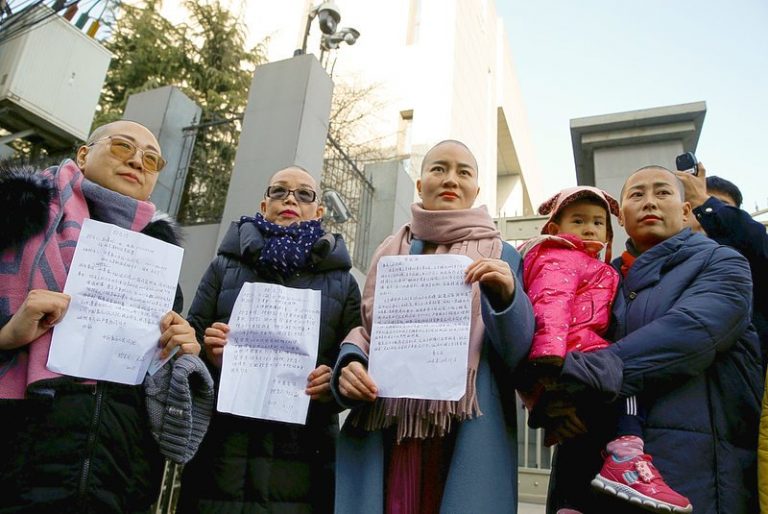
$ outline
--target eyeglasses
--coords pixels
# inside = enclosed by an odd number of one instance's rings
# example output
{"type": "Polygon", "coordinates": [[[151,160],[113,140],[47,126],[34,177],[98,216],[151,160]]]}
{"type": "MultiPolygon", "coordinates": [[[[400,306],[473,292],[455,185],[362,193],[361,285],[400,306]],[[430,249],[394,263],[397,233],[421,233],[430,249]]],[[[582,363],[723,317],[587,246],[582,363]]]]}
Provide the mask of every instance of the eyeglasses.
{"type": "Polygon", "coordinates": [[[132,157],[138,152],[141,152],[143,168],[147,171],[153,173],[158,173],[163,169],[166,164],[166,160],[158,153],[152,150],[147,150],[139,148],[129,140],[116,136],[107,136],[90,143],[86,146],[92,146],[102,141],[110,140],[110,152],[116,157],[124,161],[126,161],[132,157]]]}
{"type": "Polygon", "coordinates": [[[269,186],[265,193],[265,198],[269,198],[275,200],[282,200],[287,198],[292,193],[298,202],[307,204],[312,203],[316,200],[317,196],[316,192],[314,190],[307,188],[300,188],[292,190],[280,185],[269,186]]]}

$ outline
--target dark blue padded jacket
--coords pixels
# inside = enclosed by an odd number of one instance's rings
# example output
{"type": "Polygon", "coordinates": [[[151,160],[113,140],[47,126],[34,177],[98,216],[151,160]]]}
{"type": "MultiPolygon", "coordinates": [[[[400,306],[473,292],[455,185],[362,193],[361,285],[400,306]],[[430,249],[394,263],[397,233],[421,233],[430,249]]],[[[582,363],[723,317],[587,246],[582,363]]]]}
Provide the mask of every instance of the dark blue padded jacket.
{"type": "MultiPolygon", "coordinates": [[[[745,514],[757,512],[756,469],[756,445],[763,384],[758,337],[750,323],[752,292],[750,271],[746,259],[730,248],[721,246],[705,236],[686,229],[638,256],[622,283],[614,305],[615,326],[614,345],[590,354],[572,353],[566,359],[563,375],[602,393],[622,397],[637,395],[647,410],[645,447],[669,485],[690,499],[697,514],[745,514]]],[[[586,512],[644,512],[592,492],[588,483],[602,465],[601,450],[614,433],[609,407],[594,402],[582,411],[588,419],[590,434],[558,447],[551,483],[548,513],[566,504],[586,512]]]]}

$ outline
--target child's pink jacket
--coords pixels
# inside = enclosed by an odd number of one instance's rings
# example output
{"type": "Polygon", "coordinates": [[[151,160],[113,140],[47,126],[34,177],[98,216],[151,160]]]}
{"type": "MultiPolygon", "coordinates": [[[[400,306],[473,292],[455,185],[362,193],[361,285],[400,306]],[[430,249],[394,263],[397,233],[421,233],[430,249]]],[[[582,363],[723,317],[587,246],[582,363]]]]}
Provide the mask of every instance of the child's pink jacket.
{"type": "Polygon", "coordinates": [[[609,344],[603,337],[609,325],[612,302],[618,287],[619,275],[611,266],[601,261],[596,252],[576,236],[564,234],[555,236],[542,236],[529,240],[521,246],[520,250],[524,257],[524,281],[526,291],[533,305],[536,327],[529,358],[533,360],[544,357],[563,357],[570,351],[590,351],[603,348],[609,344]]]}

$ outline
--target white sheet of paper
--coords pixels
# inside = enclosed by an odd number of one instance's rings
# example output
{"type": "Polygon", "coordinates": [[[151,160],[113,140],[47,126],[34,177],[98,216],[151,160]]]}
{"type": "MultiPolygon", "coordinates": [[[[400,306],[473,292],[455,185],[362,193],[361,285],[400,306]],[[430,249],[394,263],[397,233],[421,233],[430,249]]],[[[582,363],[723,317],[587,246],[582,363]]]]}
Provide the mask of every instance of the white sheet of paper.
{"type": "Polygon", "coordinates": [[[316,290],[288,288],[280,285],[263,283],[245,283],[242,288],[234,305],[229,324],[230,330],[227,344],[224,348],[222,371],[216,410],[248,417],[302,424],[306,423],[310,397],[305,394],[308,374],[315,368],[318,350],[321,304],[321,292],[316,290]]]}
{"type": "Polygon", "coordinates": [[[464,271],[473,261],[466,255],[438,255],[384,256],[378,263],[368,371],[382,397],[446,400],[458,400],[464,395],[466,387],[469,336],[471,316],[471,286],[464,283],[464,271]]]}
{"type": "Polygon", "coordinates": [[[88,219],[83,224],[64,290],[72,298],[64,319],[54,328],[47,366],[50,371],[77,377],[129,384],[141,384],[151,363],[159,357],[160,320],[173,306],[184,249],[143,234],[88,219]]]}

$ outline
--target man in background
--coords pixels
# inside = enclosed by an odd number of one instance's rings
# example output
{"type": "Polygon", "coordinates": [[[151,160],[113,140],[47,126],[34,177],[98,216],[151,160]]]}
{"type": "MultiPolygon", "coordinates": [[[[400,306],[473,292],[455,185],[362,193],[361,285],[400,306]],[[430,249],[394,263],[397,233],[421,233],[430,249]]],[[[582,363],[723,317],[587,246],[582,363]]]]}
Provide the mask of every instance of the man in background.
{"type": "Polygon", "coordinates": [[[682,172],[675,172],[685,187],[685,198],[691,205],[693,212],[688,224],[692,230],[705,232],[708,237],[721,244],[732,247],[742,254],[749,262],[753,283],[753,308],[752,321],[760,338],[763,370],[768,366],[768,236],[765,226],[755,220],[741,207],[743,199],[741,192],[735,184],[722,178],[714,176],[707,177],[703,163],[698,163],[698,175],[682,172]]]}

